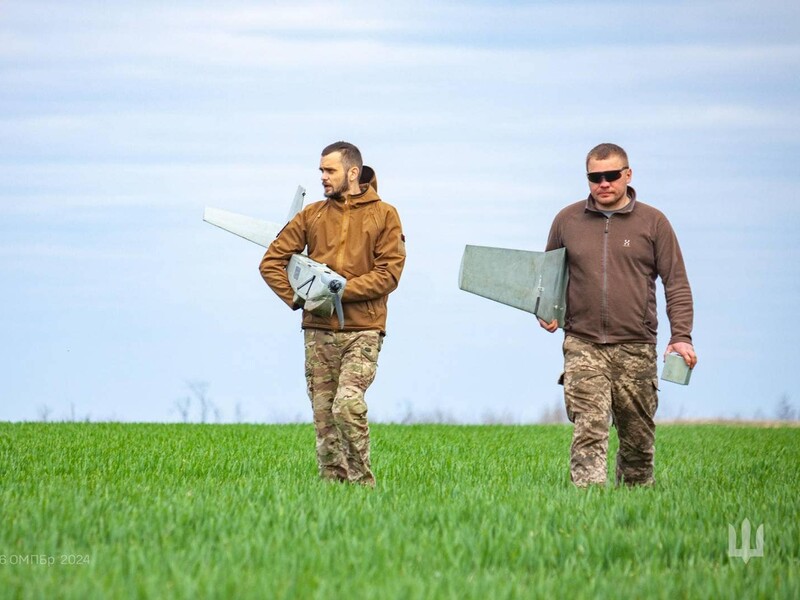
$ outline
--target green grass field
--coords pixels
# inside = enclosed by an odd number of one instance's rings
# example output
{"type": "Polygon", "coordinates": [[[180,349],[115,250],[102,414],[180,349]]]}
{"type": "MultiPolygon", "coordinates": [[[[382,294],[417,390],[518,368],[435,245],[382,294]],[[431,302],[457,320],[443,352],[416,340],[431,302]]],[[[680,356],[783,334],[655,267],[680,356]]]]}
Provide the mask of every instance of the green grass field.
{"type": "Polygon", "coordinates": [[[568,480],[569,426],[502,426],[372,425],[373,466],[379,483],[376,490],[321,482],[316,477],[313,428],[309,425],[213,425],[46,423],[0,424],[0,598],[454,598],[800,598],[800,429],[720,426],[659,426],[654,489],[575,489],[568,480]],[[740,524],[747,517],[755,527],[764,523],[764,553],[748,561],[728,556],[728,524],[734,525],[741,546],[740,524]]]}

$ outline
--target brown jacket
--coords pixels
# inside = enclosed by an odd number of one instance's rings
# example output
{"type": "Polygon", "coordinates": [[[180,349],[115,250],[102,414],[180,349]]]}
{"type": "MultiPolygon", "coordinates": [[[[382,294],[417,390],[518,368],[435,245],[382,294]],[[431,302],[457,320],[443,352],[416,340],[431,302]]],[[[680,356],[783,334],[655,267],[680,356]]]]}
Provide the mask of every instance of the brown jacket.
{"type": "Polygon", "coordinates": [[[657,343],[656,277],[660,277],[664,286],[667,313],[671,327],[671,342],[692,342],[693,310],[692,295],[678,241],[669,221],[660,211],[636,200],[634,188],[627,187],[631,200],[627,206],[608,217],[599,211],[592,197],[564,208],[556,217],[551,227],[546,250],[566,247],[569,272],[565,333],[596,343],[657,343]]]}
{"type": "MultiPolygon", "coordinates": [[[[336,201],[328,199],[308,205],[286,225],[269,247],[260,264],[261,275],[270,287],[286,304],[295,309],[300,308],[293,304],[293,293],[285,269],[292,255],[306,251],[310,258],[326,265],[347,279],[342,298],[344,313],[344,331],[378,330],[385,334],[388,294],[396,289],[404,266],[406,255],[401,223],[396,209],[380,199],[377,193],[377,182],[371,169],[364,166],[364,174],[370,178],[370,183],[361,185],[361,193],[336,201]]],[[[303,311],[302,328],[338,330],[338,321],[335,314],[328,319],[303,311]]]]}

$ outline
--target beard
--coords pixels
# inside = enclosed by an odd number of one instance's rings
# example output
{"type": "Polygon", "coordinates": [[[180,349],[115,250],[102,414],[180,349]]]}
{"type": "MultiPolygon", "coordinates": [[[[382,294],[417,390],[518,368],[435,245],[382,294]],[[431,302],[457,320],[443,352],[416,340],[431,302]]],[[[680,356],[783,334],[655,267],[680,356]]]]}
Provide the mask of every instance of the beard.
{"type": "Polygon", "coordinates": [[[341,200],[344,194],[349,188],[349,187],[347,182],[345,178],[338,187],[332,186],[331,192],[324,192],[324,196],[329,199],[336,200],[341,200]]]}

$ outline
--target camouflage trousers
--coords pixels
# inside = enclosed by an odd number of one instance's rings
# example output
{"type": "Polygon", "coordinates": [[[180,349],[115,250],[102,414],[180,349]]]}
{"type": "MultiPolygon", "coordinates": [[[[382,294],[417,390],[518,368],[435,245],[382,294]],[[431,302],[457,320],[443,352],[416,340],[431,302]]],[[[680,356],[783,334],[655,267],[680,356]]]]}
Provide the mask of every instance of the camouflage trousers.
{"type": "Polygon", "coordinates": [[[605,484],[607,477],[607,459],[609,427],[612,420],[618,432],[619,448],[616,460],[616,482],[628,485],[648,485],[654,483],[653,470],[655,447],[655,429],[654,416],[658,407],[656,345],[637,343],[609,344],[596,344],[567,335],[563,345],[565,364],[563,379],[567,415],[574,427],[570,456],[570,476],[575,485],[583,487],[593,484],[605,484]]]}
{"type": "Polygon", "coordinates": [[[317,329],[308,329],[304,331],[305,349],[305,371],[308,395],[311,401],[316,435],[316,452],[320,477],[331,480],[351,482],[374,486],[375,482],[370,463],[370,443],[365,392],[375,378],[378,357],[383,339],[378,331],[335,332],[317,329]]]}

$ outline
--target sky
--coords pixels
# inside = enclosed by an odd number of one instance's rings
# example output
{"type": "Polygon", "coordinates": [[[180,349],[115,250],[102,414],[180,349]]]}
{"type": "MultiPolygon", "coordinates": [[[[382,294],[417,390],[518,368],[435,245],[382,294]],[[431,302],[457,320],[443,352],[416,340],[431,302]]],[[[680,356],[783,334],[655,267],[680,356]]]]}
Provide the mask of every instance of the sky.
{"type": "MultiPolygon", "coordinates": [[[[0,420],[310,422],[299,319],[270,291],[257,272],[263,249],[202,222],[203,207],[212,206],[273,221],[284,219],[297,185],[307,187],[309,201],[323,198],[318,171],[320,149],[335,140],[353,141],[378,174],[380,196],[399,210],[409,255],[399,287],[390,297],[388,333],[367,400],[372,421],[537,422],[545,412],[561,408],[562,333],[544,332],[531,315],[458,290],[459,261],[466,243],[541,251],[556,212],[587,195],[584,156],[596,143],[615,142],[628,150],[637,197],[668,215],[681,244],[695,300],[694,344],[700,360],[688,387],[661,382],[659,418],[771,418],[781,398],[800,408],[795,382],[800,334],[796,313],[800,296],[800,3],[786,1],[540,2],[131,2],[6,0],[0,8],[0,420]]],[[[670,330],[660,292],[659,353],[666,348],[670,330]]]]}

